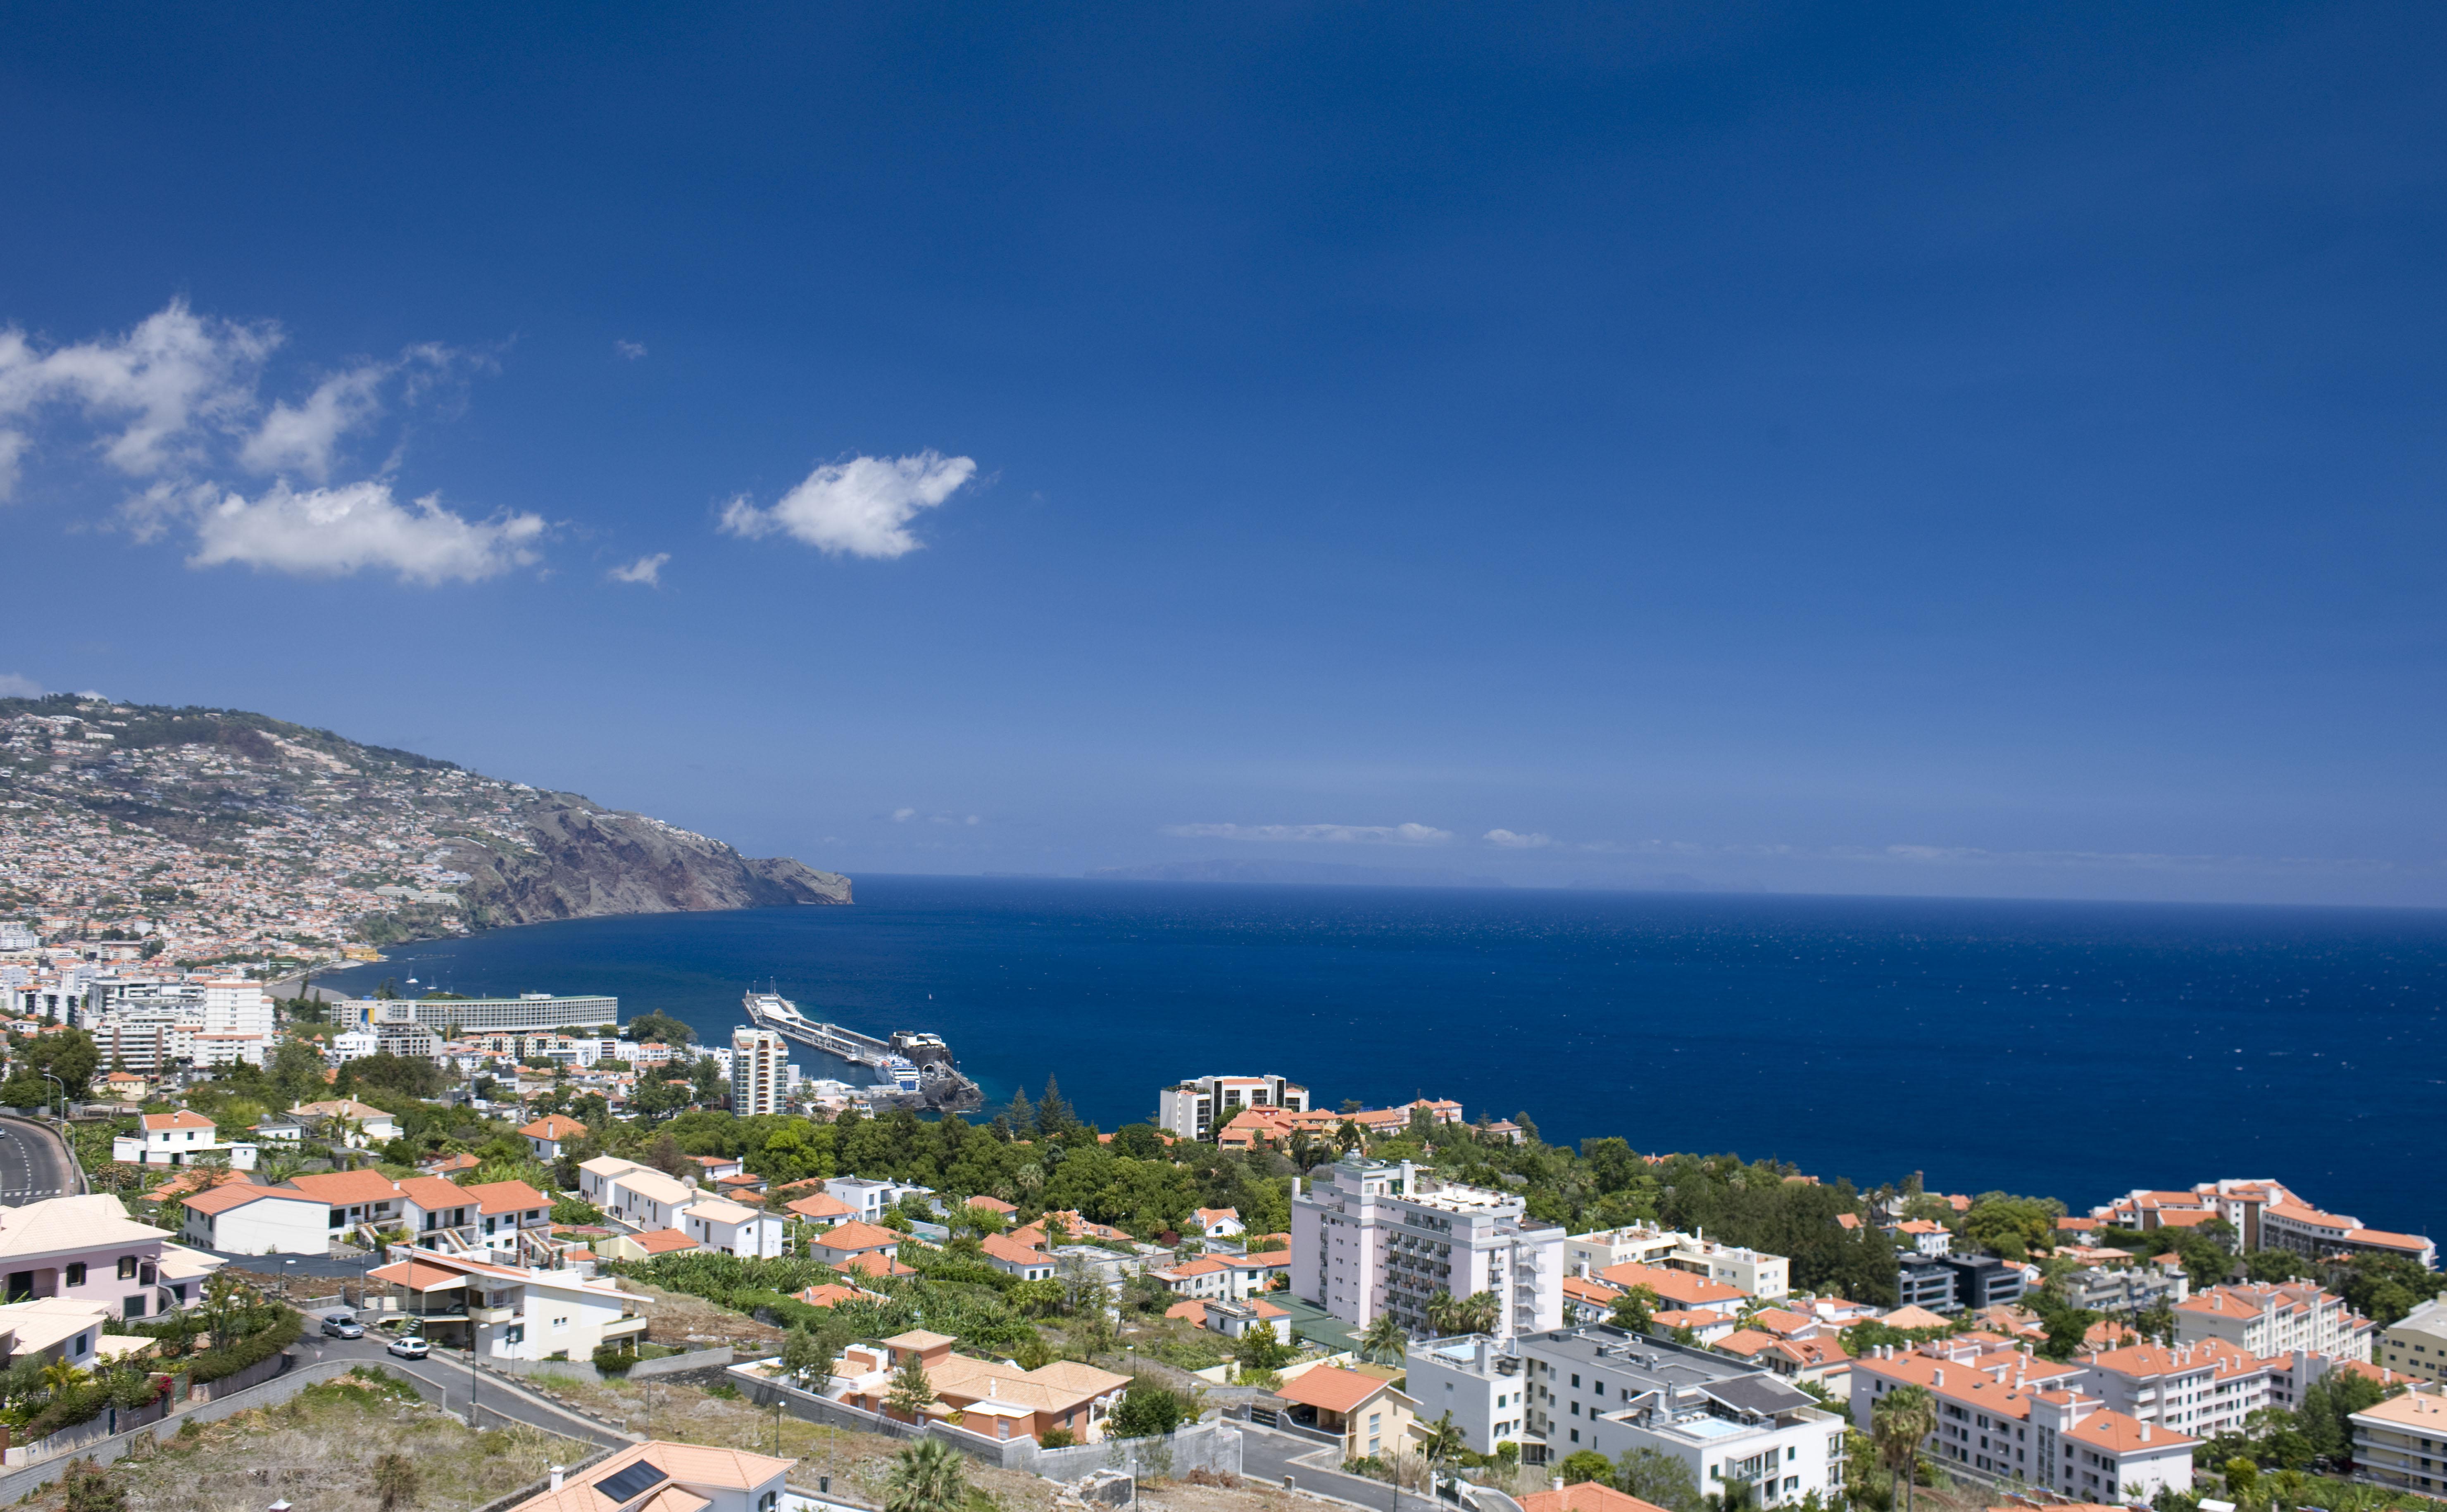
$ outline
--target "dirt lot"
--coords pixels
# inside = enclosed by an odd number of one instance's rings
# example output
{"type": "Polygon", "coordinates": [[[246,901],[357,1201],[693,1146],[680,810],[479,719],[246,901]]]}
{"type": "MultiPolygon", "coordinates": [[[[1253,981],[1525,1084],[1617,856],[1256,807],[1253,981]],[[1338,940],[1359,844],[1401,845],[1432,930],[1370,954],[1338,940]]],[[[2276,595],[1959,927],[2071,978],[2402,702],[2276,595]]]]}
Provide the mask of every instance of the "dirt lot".
{"type": "MultiPolygon", "coordinates": [[[[524,1427],[475,1433],[427,1406],[404,1386],[393,1391],[352,1382],[309,1389],[280,1407],[246,1412],[178,1435],[109,1468],[108,1479],[124,1492],[129,1512],[256,1512],[277,1499],[314,1512],[373,1512],[379,1504],[372,1488],[374,1462],[385,1453],[404,1454],[416,1467],[422,1484],[415,1506],[435,1511],[474,1507],[541,1479],[550,1465],[570,1458],[569,1443],[524,1427]]],[[[58,1482],[27,1504],[55,1512],[65,1504],[66,1488],[58,1482]]]]}
{"type": "Polygon", "coordinates": [[[783,1340],[784,1332],[699,1297],[668,1291],[624,1276],[617,1279],[621,1289],[643,1297],[640,1311],[650,1319],[649,1335],[653,1342],[679,1348],[699,1348],[727,1343],[745,1353],[768,1353],[783,1340]]]}

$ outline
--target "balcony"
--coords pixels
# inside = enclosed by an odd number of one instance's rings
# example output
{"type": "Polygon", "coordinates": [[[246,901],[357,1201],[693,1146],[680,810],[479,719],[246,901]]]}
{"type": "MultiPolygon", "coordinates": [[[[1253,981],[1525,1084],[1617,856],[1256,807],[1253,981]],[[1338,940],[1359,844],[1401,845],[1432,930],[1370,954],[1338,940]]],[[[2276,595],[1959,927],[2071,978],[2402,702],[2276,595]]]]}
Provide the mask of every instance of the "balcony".
{"type": "Polygon", "coordinates": [[[465,1315],[476,1323],[488,1325],[517,1322],[522,1315],[520,1307],[509,1305],[500,1306],[474,1306],[467,1309],[465,1315]]]}

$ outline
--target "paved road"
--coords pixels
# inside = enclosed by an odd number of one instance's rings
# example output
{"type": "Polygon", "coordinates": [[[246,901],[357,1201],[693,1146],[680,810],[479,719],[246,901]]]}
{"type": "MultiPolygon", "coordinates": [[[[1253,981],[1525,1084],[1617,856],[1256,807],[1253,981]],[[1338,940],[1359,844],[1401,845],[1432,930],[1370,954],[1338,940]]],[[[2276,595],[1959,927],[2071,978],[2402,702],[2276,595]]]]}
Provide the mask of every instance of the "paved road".
{"type": "Polygon", "coordinates": [[[38,1200],[77,1193],[81,1188],[72,1157],[58,1133],[42,1125],[13,1117],[0,1117],[0,1204],[14,1206],[38,1200]]]}
{"type": "MultiPolygon", "coordinates": [[[[342,1340],[309,1331],[296,1351],[302,1360],[363,1360],[398,1374],[416,1377],[442,1391],[445,1409],[465,1417],[472,1392],[466,1354],[438,1351],[424,1360],[406,1359],[389,1354],[384,1337],[371,1332],[362,1340],[342,1340]]],[[[619,1446],[634,1442],[583,1417],[514,1390],[496,1376],[481,1374],[473,1384],[477,1427],[498,1427],[505,1419],[603,1446],[619,1446]]]]}
{"type": "MultiPolygon", "coordinates": [[[[1394,1492],[1388,1484],[1339,1472],[1339,1447],[1307,1437],[1279,1432],[1246,1421],[1234,1422],[1242,1432],[1243,1474],[1280,1485],[1288,1473],[1299,1488],[1385,1512],[1394,1512],[1394,1492]]],[[[1399,1495],[1399,1512],[1455,1512],[1452,1504],[1404,1492],[1399,1495]]]]}

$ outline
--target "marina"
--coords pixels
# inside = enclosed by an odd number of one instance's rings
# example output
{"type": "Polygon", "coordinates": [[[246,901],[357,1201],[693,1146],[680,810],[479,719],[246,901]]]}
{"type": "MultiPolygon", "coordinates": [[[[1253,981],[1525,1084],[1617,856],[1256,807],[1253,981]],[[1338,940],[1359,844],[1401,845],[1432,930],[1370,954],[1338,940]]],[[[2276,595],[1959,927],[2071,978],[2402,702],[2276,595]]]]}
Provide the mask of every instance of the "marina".
{"type": "Polygon", "coordinates": [[[960,1073],[947,1043],[937,1033],[901,1030],[883,1039],[803,1014],[795,1003],[774,992],[750,991],[744,995],[743,1010],[751,1025],[776,1032],[789,1041],[866,1069],[879,1087],[889,1087],[891,1104],[922,1111],[971,1112],[984,1106],[978,1086],[960,1073]]]}

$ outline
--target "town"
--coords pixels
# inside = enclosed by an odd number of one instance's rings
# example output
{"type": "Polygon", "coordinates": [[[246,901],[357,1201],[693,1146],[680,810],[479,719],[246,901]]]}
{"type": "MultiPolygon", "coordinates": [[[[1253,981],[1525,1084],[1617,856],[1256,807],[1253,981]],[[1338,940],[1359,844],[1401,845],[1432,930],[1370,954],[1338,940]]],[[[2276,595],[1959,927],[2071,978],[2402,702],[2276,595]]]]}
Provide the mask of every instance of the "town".
{"type": "Polygon", "coordinates": [[[536,1508],[579,1485],[680,1484],[717,1505],[864,1505],[912,1479],[1041,1487],[1061,1505],[1105,1504],[1169,1482],[1371,1504],[1384,1494],[1475,1503],[1481,1512],[1736,1512],[1749,1507],[2038,1506],[2415,1505],[2440,1488],[2447,1313],[2433,1243],[2324,1211],[2277,1180],[2223,1178],[2111,1197],[2077,1214],[2051,1198],[1933,1193],[1912,1177],[1872,1188],[1735,1158],[1638,1152],[1622,1138],[1548,1146],[1529,1115],[1470,1117],[1453,1101],[1328,1106],[1284,1075],[1202,1075],[1153,1087],[1148,1117],[1107,1132],[1078,1118],[1054,1084],[978,1116],[928,1119],[793,1063],[789,1041],[750,1024],[718,1046],[601,994],[296,996],[226,967],[179,972],[18,933],[4,954],[10,1067],[0,1098],[66,1140],[75,1179],[0,1213],[13,1259],[0,1326],[9,1474],[84,1484],[95,1446],[157,1441],[205,1404],[315,1389],[293,1369],[302,1352],[473,1425],[479,1392],[560,1456],[536,1508]],[[697,1403],[696,1417],[655,1416],[645,1401],[697,1403]],[[683,1420],[696,1438],[636,1431],[683,1420]]]}

